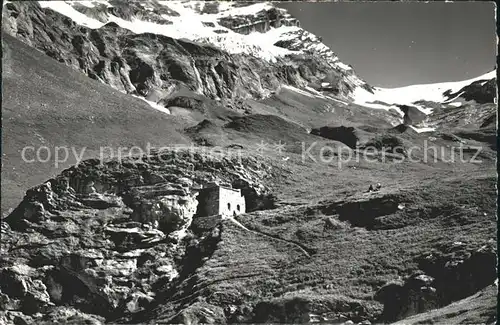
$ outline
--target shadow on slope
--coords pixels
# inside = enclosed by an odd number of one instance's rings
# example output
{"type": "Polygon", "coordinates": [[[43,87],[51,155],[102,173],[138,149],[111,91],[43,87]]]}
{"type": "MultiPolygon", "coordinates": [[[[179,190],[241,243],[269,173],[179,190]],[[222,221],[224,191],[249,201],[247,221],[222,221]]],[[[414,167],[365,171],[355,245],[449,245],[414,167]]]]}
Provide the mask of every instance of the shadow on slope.
{"type": "MultiPolygon", "coordinates": [[[[466,180],[461,177],[454,177],[428,181],[423,184],[408,185],[401,189],[383,189],[378,193],[360,193],[331,204],[295,206],[282,206],[275,210],[256,212],[236,217],[244,226],[304,244],[317,251],[307,260],[293,261],[277,274],[279,285],[272,294],[273,298],[307,296],[309,308],[300,310],[303,317],[314,314],[334,320],[344,315],[356,322],[368,319],[372,321],[392,321],[434,308],[440,307],[474,294],[494,282],[495,276],[495,189],[496,177],[492,176],[476,176],[466,180]],[[426,275],[415,278],[418,285],[423,280],[433,282],[428,285],[435,294],[427,295],[419,286],[405,285],[390,286],[393,281],[422,273],[426,275]],[[343,304],[324,307],[331,296],[337,297],[343,304]],[[351,300],[359,301],[362,307],[350,309],[344,306],[351,300]],[[380,311],[377,301],[386,302],[387,310],[380,311]],[[323,306],[315,306],[312,302],[322,298],[323,306]],[[386,299],[380,299],[383,291],[386,299]],[[377,296],[372,295],[382,289],[377,296]]],[[[490,306],[480,315],[474,317],[482,322],[493,317],[494,309],[490,306]]],[[[260,310],[261,314],[257,321],[273,315],[272,310],[260,310]]],[[[463,316],[474,314],[474,309],[464,306],[463,316]]],[[[273,321],[287,321],[285,317],[273,321]]]]}
{"type": "Polygon", "coordinates": [[[498,286],[491,285],[486,288],[471,296],[463,299],[444,307],[406,318],[393,324],[395,325],[432,324],[476,324],[485,323],[491,325],[496,323],[497,315],[497,296],[498,286]]]}
{"type": "Polygon", "coordinates": [[[393,110],[389,111],[373,109],[360,106],[351,103],[343,102],[327,97],[307,96],[301,93],[296,92],[290,89],[282,88],[280,91],[268,98],[260,101],[247,101],[253,109],[254,113],[278,115],[288,120],[297,122],[306,128],[313,128],[321,126],[356,126],[362,128],[387,128],[391,127],[391,121],[400,121],[402,116],[393,110]]]}
{"type": "Polygon", "coordinates": [[[273,149],[275,145],[280,144],[284,145],[282,151],[295,152],[299,152],[303,143],[312,143],[316,141],[324,141],[320,138],[309,134],[307,130],[295,123],[286,120],[280,117],[275,115],[253,114],[244,116],[234,116],[230,117],[231,121],[222,125],[218,121],[206,119],[194,126],[186,129],[186,133],[198,144],[206,146],[216,146],[245,149],[253,148],[257,149],[259,145],[266,146],[261,149],[273,149]]]}

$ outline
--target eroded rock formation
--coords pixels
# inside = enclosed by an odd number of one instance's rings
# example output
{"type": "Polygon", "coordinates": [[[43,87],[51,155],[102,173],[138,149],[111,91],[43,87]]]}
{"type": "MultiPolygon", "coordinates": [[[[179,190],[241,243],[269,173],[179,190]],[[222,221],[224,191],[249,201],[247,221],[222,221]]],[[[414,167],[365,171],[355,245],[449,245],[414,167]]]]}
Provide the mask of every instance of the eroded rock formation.
{"type": "MultiPolygon", "coordinates": [[[[183,259],[188,245],[195,237],[190,228],[198,204],[196,184],[217,180],[240,185],[243,191],[254,194],[248,198],[254,203],[253,209],[259,208],[258,199],[267,200],[269,194],[267,189],[258,182],[264,171],[256,172],[256,159],[217,158],[194,152],[178,150],[153,154],[142,159],[129,158],[121,162],[113,161],[102,164],[96,159],[86,161],[62,172],[59,176],[29,190],[21,203],[7,218],[2,228],[2,250],[9,253],[1,257],[0,275],[1,301],[4,311],[1,316],[8,322],[14,321],[39,322],[42,316],[60,313],[79,320],[89,319],[95,323],[137,313],[154,303],[159,290],[163,292],[177,278],[188,273],[194,262],[186,263],[183,259]]],[[[52,319],[65,322],[65,316],[59,314],[52,319]]],[[[204,241],[196,240],[198,249],[203,250],[204,241]]],[[[188,258],[202,258],[196,254],[188,258]]]]}

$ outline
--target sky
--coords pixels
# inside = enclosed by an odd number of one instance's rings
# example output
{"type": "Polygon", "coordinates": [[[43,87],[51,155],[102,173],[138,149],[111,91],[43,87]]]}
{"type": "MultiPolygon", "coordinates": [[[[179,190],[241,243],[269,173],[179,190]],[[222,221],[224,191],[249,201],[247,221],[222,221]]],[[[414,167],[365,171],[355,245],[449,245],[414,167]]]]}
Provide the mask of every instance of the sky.
{"type": "Polygon", "coordinates": [[[277,5],[286,9],[299,20],[303,28],[321,37],[325,43],[337,54],[342,62],[353,66],[358,76],[374,86],[385,87],[392,87],[449,81],[459,81],[473,78],[493,70],[496,63],[495,7],[493,2],[478,2],[428,2],[294,2],[282,2],[277,5]]]}

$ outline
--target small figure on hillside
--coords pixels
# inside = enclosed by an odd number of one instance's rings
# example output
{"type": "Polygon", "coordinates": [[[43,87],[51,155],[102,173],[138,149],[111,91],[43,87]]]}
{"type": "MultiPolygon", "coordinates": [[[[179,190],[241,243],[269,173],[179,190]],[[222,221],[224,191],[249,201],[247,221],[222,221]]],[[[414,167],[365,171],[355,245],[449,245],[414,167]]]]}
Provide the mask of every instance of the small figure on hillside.
{"type": "Polygon", "coordinates": [[[375,191],[380,191],[381,187],[381,185],[382,184],[378,183],[377,182],[375,191]]]}
{"type": "Polygon", "coordinates": [[[338,224],[336,224],[334,220],[330,217],[327,217],[323,220],[325,221],[323,229],[323,233],[325,230],[334,229],[338,228],[338,224]]]}
{"type": "Polygon", "coordinates": [[[159,224],[158,220],[154,220],[153,225],[153,229],[158,229],[159,225],[159,224]]]}
{"type": "Polygon", "coordinates": [[[368,190],[368,192],[370,192],[374,191],[373,185],[371,183],[368,190]]]}

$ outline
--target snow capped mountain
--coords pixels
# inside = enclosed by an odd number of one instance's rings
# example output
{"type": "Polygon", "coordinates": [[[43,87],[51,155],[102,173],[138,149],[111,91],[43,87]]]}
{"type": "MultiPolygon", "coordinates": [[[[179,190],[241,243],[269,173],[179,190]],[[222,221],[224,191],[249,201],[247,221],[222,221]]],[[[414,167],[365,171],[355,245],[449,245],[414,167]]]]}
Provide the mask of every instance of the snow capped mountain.
{"type": "Polygon", "coordinates": [[[142,96],[156,103],[183,87],[211,98],[266,98],[284,86],[305,88],[316,84],[315,91],[322,90],[318,85],[327,85],[328,95],[339,100],[351,100],[355,88],[361,88],[371,92],[371,87],[358,77],[350,66],[341,62],[334,52],[321,42],[320,38],[302,29],[299,22],[284,9],[274,7],[271,3],[205,2],[198,1],[166,1],[126,2],[110,0],[106,1],[40,1],[33,3],[7,2],[4,8],[5,31],[56,59],[81,71],[89,76],[124,92],[142,96]]]}
{"type": "Polygon", "coordinates": [[[361,88],[356,89],[354,97],[357,104],[369,107],[384,109],[388,109],[397,105],[411,105],[416,107],[426,114],[430,114],[433,109],[418,102],[429,102],[442,103],[454,106],[461,106],[459,99],[467,89],[463,88],[477,83],[481,86],[496,78],[496,72],[495,70],[478,77],[462,81],[413,85],[395,88],[375,88],[373,93],[367,91],[361,88]]]}

